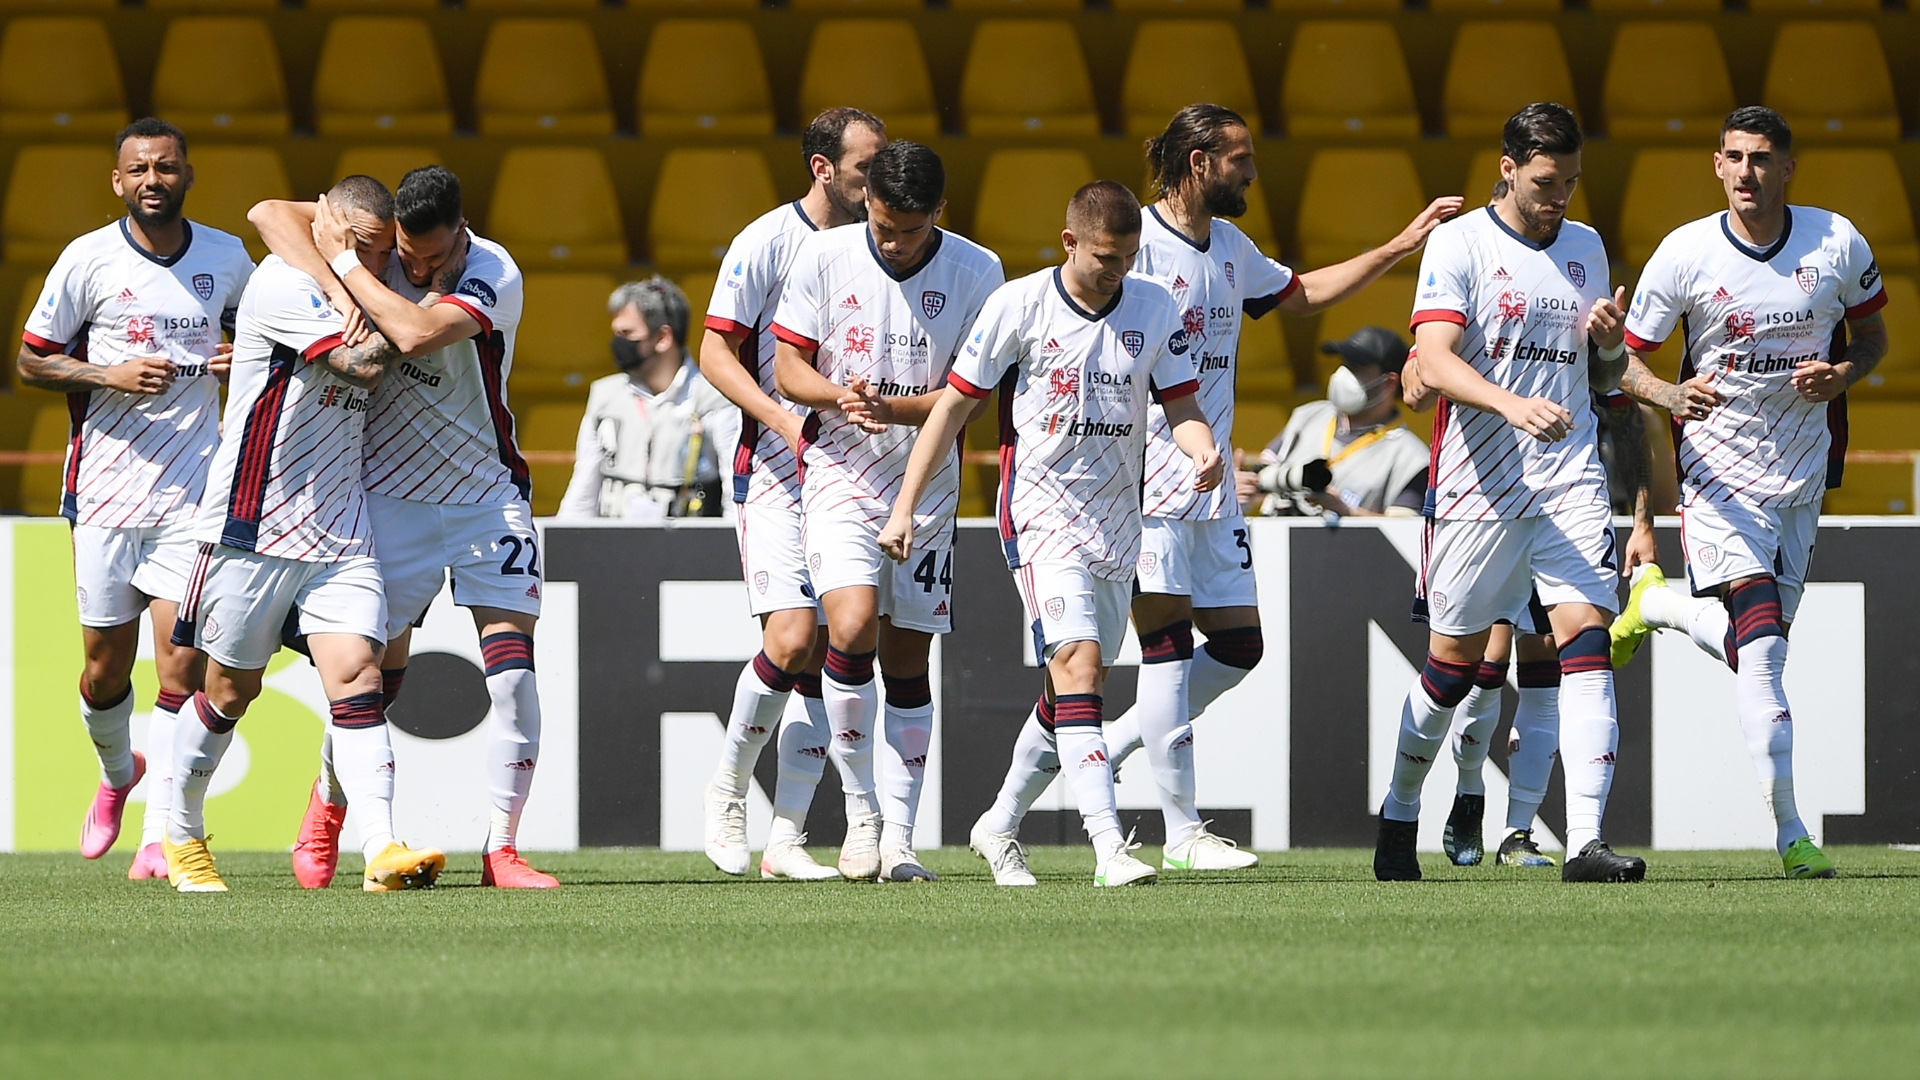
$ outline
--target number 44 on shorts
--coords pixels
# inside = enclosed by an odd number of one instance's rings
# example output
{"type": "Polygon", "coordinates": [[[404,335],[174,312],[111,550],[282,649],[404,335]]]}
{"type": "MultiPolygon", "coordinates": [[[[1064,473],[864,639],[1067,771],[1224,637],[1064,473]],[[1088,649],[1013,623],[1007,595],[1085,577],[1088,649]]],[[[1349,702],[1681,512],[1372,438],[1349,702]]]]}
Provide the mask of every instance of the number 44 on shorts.
{"type": "Polygon", "coordinates": [[[935,571],[935,560],[942,553],[928,552],[913,571],[912,578],[915,582],[921,584],[924,593],[931,593],[936,583],[941,587],[943,594],[950,595],[952,578],[951,573],[952,552],[947,551],[940,565],[937,577],[935,571]]]}

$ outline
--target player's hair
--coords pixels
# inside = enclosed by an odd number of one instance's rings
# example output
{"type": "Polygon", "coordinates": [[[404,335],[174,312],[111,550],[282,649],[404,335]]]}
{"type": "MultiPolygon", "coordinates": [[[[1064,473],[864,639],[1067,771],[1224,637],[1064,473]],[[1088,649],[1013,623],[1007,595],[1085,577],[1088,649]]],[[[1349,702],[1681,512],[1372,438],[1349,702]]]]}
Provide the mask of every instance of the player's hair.
{"type": "Polygon", "coordinates": [[[1769,140],[1775,152],[1783,157],[1791,154],[1792,138],[1790,127],[1780,114],[1763,106],[1743,106],[1730,113],[1723,123],[1721,138],[1723,144],[1727,132],[1738,131],[1763,137],[1769,140]]]}
{"type": "Polygon", "coordinates": [[[1211,155],[1220,152],[1226,146],[1226,134],[1232,127],[1247,128],[1246,120],[1235,111],[1219,105],[1202,103],[1186,106],[1176,113],[1162,134],[1149,139],[1144,144],[1145,154],[1155,191],[1162,194],[1178,189],[1192,174],[1191,154],[1197,149],[1211,155]]]}
{"type": "Polygon", "coordinates": [[[327,192],[328,201],[344,210],[360,210],[383,222],[393,220],[395,215],[395,205],[393,196],[381,182],[370,176],[356,174],[344,177],[327,192]]]}
{"type": "Polygon", "coordinates": [[[462,190],[458,177],[444,166],[430,165],[407,172],[394,194],[395,214],[399,223],[410,235],[421,235],[442,227],[456,228],[463,218],[462,190]]]}
{"type": "Polygon", "coordinates": [[[611,294],[608,305],[610,314],[617,314],[630,305],[635,307],[651,331],[666,326],[673,331],[676,343],[685,351],[690,318],[690,304],[684,292],[671,280],[656,274],[648,279],[632,281],[621,285],[611,294]]]}
{"type": "Polygon", "coordinates": [[[1575,115],[1566,106],[1550,102],[1540,102],[1527,105],[1510,117],[1504,126],[1502,148],[1503,155],[1521,166],[1537,155],[1561,156],[1581,151],[1584,138],[1575,115]]]}
{"type": "Polygon", "coordinates": [[[184,158],[187,154],[187,139],[183,131],[168,122],[152,117],[145,117],[134,121],[117,134],[114,145],[116,157],[126,141],[132,138],[156,138],[169,137],[175,140],[180,152],[184,158]]]}
{"type": "Polygon", "coordinates": [[[945,172],[941,159],[931,148],[916,142],[903,140],[890,143],[876,154],[867,172],[868,192],[891,210],[904,213],[934,213],[944,198],[945,172]]]}
{"type": "Polygon", "coordinates": [[[868,128],[877,134],[884,135],[885,129],[883,121],[871,113],[852,107],[835,107],[823,111],[810,122],[803,133],[801,145],[803,162],[810,164],[814,156],[818,155],[837,165],[846,152],[845,134],[848,127],[857,124],[868,128]]]}
{"type": "Polygon", "coordinates": [[[1137,197],[1122,184],[1109,180],[1098,180],[1080,187],[1067,205],[1066,226],[1078,236],[1086,236],[1097,232],[1110,237],[1137,235],[1142,229],[1142,211],[1137,197]]]}

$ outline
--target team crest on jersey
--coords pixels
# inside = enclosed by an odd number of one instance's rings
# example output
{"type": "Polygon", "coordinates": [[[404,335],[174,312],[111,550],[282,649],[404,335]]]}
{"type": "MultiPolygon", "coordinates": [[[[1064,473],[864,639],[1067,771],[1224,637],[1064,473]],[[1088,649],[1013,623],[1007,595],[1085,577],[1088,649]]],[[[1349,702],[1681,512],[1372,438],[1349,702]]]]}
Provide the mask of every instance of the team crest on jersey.
{"type": "Polygon", "coordinates": [[[1065,399],[1077,399],[1080,392],[1080,373],[1078,369],[1057,369],[1049,372],[1048,391],[1048,404],[1065,399]]]}
{"type": "Polygon", "coordinates": [[[1576,287],[1584,287],[1586,283],[1586,269],[1582,263],[1575,261],[1570,261],[1566,264],[1569,278],[1576,287]]]}
{"type": "Polygon", "coordinates": [[[944,309],[947,299],[944,293],[936,291],[928,290],[923,293],[921,302],[923,311],[927,318],[932,319],[938,317],[944,309]]]}
{"type": "Polygon", "coordinates": [[[456,290],[457,293],[473,297],[489,308],[494,307],[497,302],[496,292],[486,283],[476,278],[468,278],[463,280],[456,290]]]}
{"type": "Polygon", "coordinates": [[[1501,321],[1511,321],[1524,320],[1527,306],[1527,294],[1521,290],[1508,290],[1501,293],[1497,302],[1501,321]]]}
{"type": "Polygon", "coordinates": [[[1434,592],[1429,597],[1429,609],[1434,614],[1444,614],[1449,604],[1449,598],[1442,592],[1434,592]]]}
{"type": "Polygon", "coordinates": [[[1136,330],[1126,330],[1121,333],[1120,338],[1122,346],[1131,357],[1138,358],[1144,346],[1144,334],[1136,330]]]}
{"type": "Polygon", "coordinates": [[[816,552],[810,556],[808,562],[809,568],[812,573],[817,574],[821,567],[821,555],[816,552]]]}
{"type": "Polygon", "coordinates": [[[853,326],[847,328],[843,341],[843,351],[849,355],[871,355],[875,337],[872,327],[853,326]]]}
{"type": "Polygon", "coordinates": [[[126,333],[129,346],[151,346],[155,344],[155,322],[151,316],[137,315],[129,318],[127,322],[126,333]]]}
{"type": "Polygon", "coordinates": [[[1235,268],[1233,262],[1227,261],[1223,263],[1224,275],[1227,283],[1231,288],[1235,283],[1235,268]]]}
{"type": "Polygon", "coordinates": [[[213,294],[215,282],[213,275],[204,273],[199,273],[192,276],[192,285],[196,293],[203,301],[210,300],[213,294]]]}
{"type": "Polygon", "coordinates": [[[1810,266],[1800,266],[1795,271],[1795,281],[1803,291],[1810,295],[1815,291],[1819,280],[1819,273],[1816,267],[1810,266]]]}
{"type": "Polygon", "coordinates": [[[1157,564],[1157,553],[1150,551],[1142,551],[1138,557],[1137,564],[1139,575],[1149,575],[1153,573],[1157,564]]]}
{"type": "Polygon", "coordinates": [[[1717,565],[1721,558],[1721,551],[1716,545],[1705,545],[1698,551],[1698,559],[1703,567],[1710,570],[1717,565]]]}
{"type": "Polygon", "coordinates": [[[754,579],[754,584],[757,591],[763,595],[767,592],[769,585],[769,575],[766,571],[755,572],[754,579]]]}
{"type": "Polygon", "coordinates": [[[1057,621],[1063,616],[1065,604],[1062,597],[1054,597],[1046,600],[1044,606],[1045,613],[1051,619],[1057,621]]]}
{"type": "Polygon", "coordinates": [[[1753,311],[1748,310],[1730,313],[1725,320],[1725,336],[1721,344],[1729,345],[1742,341],[1754,341],[1756,331],[1756,317],[1753,311]]]}

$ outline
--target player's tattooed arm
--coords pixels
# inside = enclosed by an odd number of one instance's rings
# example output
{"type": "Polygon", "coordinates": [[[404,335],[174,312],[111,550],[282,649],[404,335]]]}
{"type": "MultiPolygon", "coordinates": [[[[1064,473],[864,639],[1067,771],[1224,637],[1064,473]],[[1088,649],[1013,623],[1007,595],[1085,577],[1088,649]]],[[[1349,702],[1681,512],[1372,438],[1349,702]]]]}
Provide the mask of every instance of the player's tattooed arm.
{"type": "Polygon", "coordinates": [[[389,366],[402,357],[400,350],[376,330],[359,346],[340,345],[316,360],[344,381],[361,388],[372,389],[378,385],[389,366]]]}
{"type": "MultiPolygon", "coordinates": [[[[458,304],[440,304],[422,308],[389,289],[378,276],[361,265],[352,266],[342,280],[353,299],[364,310],[380,334],[406,357],[419,357],[452,343],[479,335],[482,328],[477,318],[458,304]]],[[[348,214],[330,203],[323,194],[316,205],[312,236],[319,255],[329,261],[350,249],[356,241],[348,214]]],[[[448,263],[457,262],[464,271],[467,247],[464,227],[455,251],[448,256],[448,263]]]]}
{"type": "Polygon", "coordinates": [[[31,346],[22,344],[15,364],[21,381],[24,385],[59,393],[80,393],[103,389],[146,395],[160,394],[170,386],[174,378],[174,367],[166,358],[157,356],[133,358],[115,366],[99,365],[61,353],[40,353],[31,346]]]}
{"type": "Polygon", "coordinates": [[[1871,374],[1889,350],[1889,339],[1882,315],[1876,312],[1867,318],[1847,323],[1848,339],[1832,362],[1816,361],[1799,365],[1792,375],[1792,386],[1808,401],[1821,402],[1833,400],[1848,388],[1871,374]]]}
{"type": "Polygon", "coordinates": [[[1671,383],[1654,374],[1639,351],[1629,348],[1626,369],[1617,382],[1620,390],[1639,402],[1665,410],[1679,421],[1702,420],[1724,400],[1712,386],[1708,375],[1698,375],[1680,384],[1671,383]]]}
{"type": "Polygon", "coordinates": [[[1657,563],[1657,549],[1654,542],[1651,490],[1651,451],[1643,412],[1638,402],[1629,401],[1623,406],[1608,410],[1614,453],[1614,463],[1632,496],[1632,531],[1625,547],[1622,572],[1629,575],[1635,567],[1643,563],[1657,563]]]}
{"type": "Polygon", "coordinates": [[[1395,237],[1386,243],[1340,263],[1299,274],[1296,288],[1280,304],[1281,310],[1296,316],[1313,314],[1362,290],[1403,259],[1420,250],[1435,227],[1458,213],[1465,202],[1461,196],[1447,196],[1433,201],[1395,237]]]}

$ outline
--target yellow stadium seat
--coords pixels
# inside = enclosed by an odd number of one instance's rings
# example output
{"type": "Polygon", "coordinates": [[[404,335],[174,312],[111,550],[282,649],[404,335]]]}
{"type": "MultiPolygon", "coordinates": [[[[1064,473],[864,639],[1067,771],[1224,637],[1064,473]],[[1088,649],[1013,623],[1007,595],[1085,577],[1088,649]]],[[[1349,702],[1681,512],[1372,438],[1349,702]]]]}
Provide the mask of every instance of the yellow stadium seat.
{"type": "Polygon", "coordinates": [[[1755,14],[1802,16],[1867,16],[1878,15],[1882,10],[1881,0],[1747,0],[1747,9],[1755,14]]]}
{"type": "MultiPolygon", "coordinates": [[[[63,467],[61,463],[51,461],[22,467],[19,499],[22,512],[30,516],[51,517],[59,515],[63,484],[63,467]]],[[[71,437],[71,419],[67,403],[50,398],[35,414],[25,450],[47,454],[65,452],[71,437]]]]}
{"type": "Polygon", "coordinates": [[[1638,18],[1665,16],[1720,17],[1723,7],[1722,0],[1589,0],[1589,7],[1597,14],[1638,18]]]}
{"type": "MultiPolygon", "coordinates": [[[[1343,341],[1359,329],[1369,326],[1380,326],[1392,331],[1408,344],[1412,344],[1413,336],[1409,326],[1414,306],[1418,274],[1394,273],[1384,276],[1354,296],[1328,309],[1322,316],[1316,337],[1318,343],[1343,341]]],[[[1316,353],[1316,361],[1323,385],[1342,361],[1337,354],[1316,353]]]]}
{"type": "Polygon", "coordinates": [[[1245,10],[1243,0],[1110,0],[1114,11],[1130,14],[1144,14],[1168,16],[1236,15],[1245,10]]]}
{"type": "Polygon", "coordinates": [[[1303,270],[1337,263],[1393,238],[1427,203],[1410,155],[1400,150],[1319,150],[1310,162],[1300,198],[1297,225],[1298,261],[1303,270]]]}
{"type": "Polygon", "coordinates": [[[1260,113],[1240,37],[1234,25],[1226,20],[1149,20],[1141,22],[1134,36],[1122,91],[1122,105],[1130,138],[1143,139],[1162,133],[1174,113],[1190,103],[1204,101],[1229,107],[1245,117],[1254,133],[1262,129],[1260,113]],[[1169,63],[1169,58],[1205,58],[1205,63],[1169,63]]]}
{"type": "MultiPolygon", "coordinates": [[[[1911,458],[1886,460],[1848,460],[1840,489],[1827,491],[1822,510],[1828,514],[1911,514],[1916,512],[1916,466],[1911,458]]],[[[1887,455],[1892,452],[1920,450],[1920,401],[1855,401],[1850,393],[1848,415],[1850,457],[1859,450],[1887,455]]]]}
{"type": "Polygon", "coordinates": [[[1889,351],[1872,373],[1849,390],[1849,397],[1920,397],[1920,287],[1908,274],[1885,275],[1882,281],[1889,301],[1881,310],[1889,336],[1889,351]]]}
{"type": "Polygon", "coordinates": [[[414,169],[432,165],[445,165],[437,150],[425,147],[394,146],[390,147],[359,147],[343,150],[332,173],[334,181],[349,175],[366,175],[375,178],[392,190],[396,188],[406,173],[414,169]]]}
{"type": "Polygon", "coordinates": [[[666,273],[718,267],[730,242],[740,229],[775,205],[778,197],[763,155],[751,148],[676,149],[665,156],[654,191],[648,224],[654,264],[666,273]]]}
{"type": "Polygon", "coordinates": [[[650,13],[695,16],[708,16],[727,13],[750,13],[760,8],[759,0],[625,0],[625,6],[632,10],[650,13]]]}
{"type": "Polygon", "coordinates": [[[1429,0],[1429,9],[1438,14],[1486,18],[1503,18],[1520,16],[1547,17],[1557,15],[1561,10],[1560,0],[1429,0]]]}
{"type": "Polygon", "coordinates": [[[607,302],[619,282],[610,273],[530,272],[525,277],[525,308],[509,383],[510,395],[527,398],[577,395],[584,402],[588,383],[615,370],[607,342],[610,334],[607,302]]]}
{"type": "Polygon", "coordinates": [[[681,275],[675,279],[675,283],[687,298],[690,314],[688,336],[688,347],[697,351],[702,334],[702,329],[712,294],[717,282],[715,272],[697,271],[681,275]]]}
{"type": "Polygon", "coordinates": [[[80,17],[17,17],[9,21],[0,40],[0,136],[22,137],[111,135],[127,124],[129,119],[117,56],[100,19],[80,17]]]}
{"type": "Polygon", "coordinates": [[[321,135],[363,137],[417,137],[449,135],[453,126],[444,74],[435,43],[425,21],[416,18],[340,17],[330,23],[320,54],[313,95],[318,129],[321,135]]]}
{"type": "Polygon", "coordinates": [[[536,516],[549,516],[555,513],[571,479],[573,454],[577,446],[578,432],[585,410],[585,393],[583,389],[578,401],[541,403],[519,411],[516,416],[516,441],[523,454],[529,457],[529,468],[532,485],[532,508],[536,516]]]}
{"type": "Polygon", "coordinates": [[[481,59],[475,89],[475,106],[482,135],[528,137],[532,136],[601,137],[613,134],[614,119],[599,51],[586,21],[575,19],[500,18],[491,27],[481,59]]]}
{"type": "Polygon", "coordinates": [[[1257,462],[1260,454],[1285,427],[1291,413],[1291,404],[1285,401],[1252,399],[1243,396],[1236,399],[1232,439],[1233,448],[1243,450],[1248,463],[1257,462]]]}
{"type": "Polygon", "coordinates": [[[1246,212],[1234,222],[1255,244],[1262,252],[1275,259],[1280,258],[1280,251],[1273,224],[1269,206],[1262,184],[1257,179],[1248,189],[1245,195],[1247,206],[1246,212]]]}
{"type": "Polygon", "coordinates": [[[1401,0],[1269,0],[1268,9],[1278,12],[1293,15],[1329,18],[1397,15],[1404,9],[1401,0]]]}
{"type": "Polygon", "coordinates": [[[769,135],[774,130],[771,98],[761,52],[751,24],[743,19],[669,19],[657,24],[648,42],[639,82],[637,104],[642,134],[649,137],[701,134],[734,137],[769,135]]]}
{"type": "Polygon", "coordinates": [[[261,200],[291,198],[291,186],[278,152],[267,147],[212,146],[193,149],[192,158],[195,169],[195,184],[186,204],[189,217],[240,237],[256,261],[265,257],[267,249],[246,217],[251,207],[261,200]]]}
{"type": "Polygon", "coordinates": [[[1572,105],[1574,98],[1571,74],[1556,26],[1548,21],[1490,20],[1464,23],[1455,40],[1445,80],[1444,105],[1448,134],[1455,138],[1498,138],[1508,117],[1530,102],[1553,101],[1572,105]]]}
{"type": "Polygon", "coordinates": [[[1000,255],[1009,279],[1061,261],[1060,235],[1064,228],[1066,207],[1076,189],[1097,178],[1089,159],[1079,150],[996,150],[988,158],[978,192],[971,237],[1000,255]]]}
{"type": "Polygon", "coordinates": [[[984,15],[1075,15],[1083,9],[1082,0],[949,0],[947,7],[953,11],[984,15]]]}
{"type": "Polygon", "coordinates": [[[0,0],[0,14],[71,14],[109,12],[119,7],[118,0],[0,0]]]}
{"type": "Polygon", "coordinates": [[[940,134],[938,110],[924,53],[912,23],[904,19],[831,19],[815,25],[800,83],[800,117],[804,122],[828,108],[845,105],[861,108],[883,118],[890,137],[926,141],[940,134]],[[862,57],[859,64],[847,64],[847,57],[862,57]]]}
{"type": "Polygon", "coordinates": [[[1816,148],[1797,153],[1796,173],[1787,191],[1790,202],[1833,210],[1848,217],[1868,241],[1882,271],[1905,273],[1920,269],[1920,243],[1916,243],[1913,214],[1899,168],[1890,150],[1816,148]]]}
{"type": "Polygon", "coordinates": [[[1024,20],[988,19],[977,25],[962,77],[961,108],[967,133],[975,137],[1045,136],[1054,138],[1098,135],[1099,125],[1088,68],[1072,24],[1063,20],[1024,20]]]}
{"type": "Polygon", "coordinates": [[[463,0],[463,10],[493,13],[550,14],[585,13],[593,11],[602,6],[598,0],[463,0]]]}
{"type": "Polygon", "coordinates": [[[1901,126],[1887,61],[1873,24],[1863,21],[1819,22],[1803,21],[1783,23],[1776,37],[1762,99],[1789,122],[1797,144],[1842,140],[1852,142],[1893,142],[1900,138],[1901,126]]]}
{"type": "Polygon", "coordinates": [[[1722,120],[1736,105],[1729,73],[1713,24],[1703,21],[1645,21],[1624,23],[1617,32],[1606,70],[1603,99],[1609,135],[1614,139],[1644,141],[1684,141],[1695,146],[1717,141],[1722,120]]]}
{"type": "Polygon", "coordinates": [[[1236,390],[1239,395],[1275,401],[1289,401],[1295,387],[1295,377],[1285,339],[1281,317],[1275,312],[1260,319],[1242,318],[1237,357],[1236,390]]]}
{"type": "Polygon", "coordinates": [[[851,15],[888,15],[917,13],[925,8],[921,0],[791,0],[790,6],[795,11],[812,14],[851,15]]]}
{"type": "Polygon", "coordinates": [[[520,266],[526,269],[612,269],[626,265],[629,258],[625,229],[611,175],[600,151],[588,148],[521,148],[508,151],[501,160],[492,195],[487,227],[490,237],[511,250],[520,266]]]}
{"type": "Polygon", "coordinates": [[[243,12],[260,13],[273,11],[282,6],[275,0],[147,0],[142,6],[148,10],[162,12],[231,13],[243,12]]]}
{"type": "Polygon", "coordinates": [[[374,12],[384,14],[403,12],[429,12],[441,6],[438,0],[306,0],[304,7],[310,11],[329,13],[357,13],[374,12]]]}
{"type": "MultiPolygon", "coordinates": [[[[1477,153],[1472,161],[1465,184],[1461,191],[1466,200],[1466,208],[1470,209],[1491,201],[1493,190],[1500,178],[1499,165],[1502,155],[1499,149],[1487,149],[1477,153]]],[[[1584,187],[1577,186],[1568,204],[1568,219],[1591,224],[1592,220],[1584,187]]]]}
{"type": "Polygon", "coordinates": [[[1644,265],[1660,242],[1678,225],[1727,209],[1724,189],[1714,172],[1711,153],[1704,148],[1684,150],[1649,149],[1640,151],[1633,160],[1624,192],[1613,254],[1635,267],[1644,265]]]}
{"type": "Polygon", "coordinates": [[[1408,70],[1393,24],[1385,20],[1332,20],[1302,22],[1297,28],[1283,81],[1281,99],[1290,138],[1362,138],[1415,137],[1420,132],[1408,70]]]}
{"type": "Polygon", "coordinates": [[[285,136],[290,128],[286,89],[273,39],[264,20],[256,17],[205,16],[175,18],[168,26],[161,48],[153,83],[152,106],[155,113],[188,132],[245,137],[285,136]]]}
{"type": "Polygon", "coordinates": [[[124,202],[112,192],[113,152],[90,144],[82,146],[40,146],[23,148],[15,157],[0,219],[0,234],[5,240],[4,254],[7,262],[51,264],[72,238],[106,224],[125,214],[124,202]]]}

